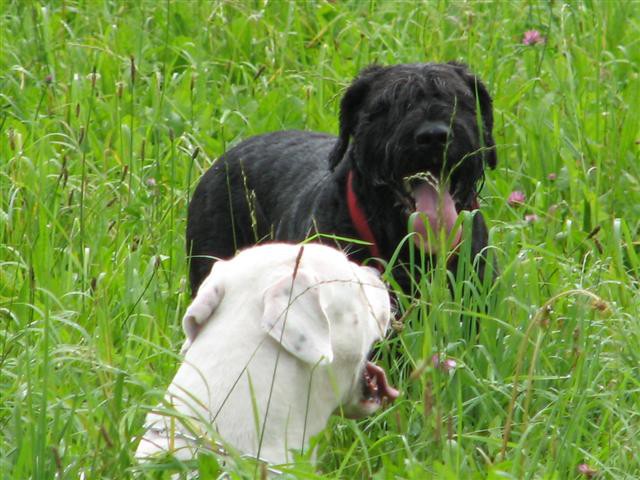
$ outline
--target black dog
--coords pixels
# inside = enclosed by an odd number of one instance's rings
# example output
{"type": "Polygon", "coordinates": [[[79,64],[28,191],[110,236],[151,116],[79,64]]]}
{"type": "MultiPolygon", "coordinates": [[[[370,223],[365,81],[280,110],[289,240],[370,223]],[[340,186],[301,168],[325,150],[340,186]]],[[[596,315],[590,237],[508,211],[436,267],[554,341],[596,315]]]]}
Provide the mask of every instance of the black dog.
{"type": "MultiPolygon", "coordinates": [[[[228,258],[241,248],[267,240],[300,241],[315,233],[328,234],[367,241],[372,245],[346,244],[353,258],[360,261],[373,256],[389,260],[410,228],[415,230],[414,241],[432,254],[437,250],[432,231],[443,231],[449,235],[449,248],[454,248],[460,237],[459,230],[453,231],[459,211],[477,209],[477,190],[486,164],[493,168],[496,163],[491,99],[484,85],[460,63],[436,64],[426,63],[384,67],[372,66],[362,71],[347,90],[341,102],[339,137],[313,132],[289,131],[269,133],[246,140],[226,153],[204,175],[195,191],[189,207],[187,231],[187,249],[190,256],[190,280],[193,295],[207,275],[215,258],[228,258]]],[[[480,213],[474,216],[472,231],[472,256],[480,253],[487,243],[487,228],[480,213]]],[[[400,252],[400,263],[407,260],[409,248],[406,241],[400,252]]]]}

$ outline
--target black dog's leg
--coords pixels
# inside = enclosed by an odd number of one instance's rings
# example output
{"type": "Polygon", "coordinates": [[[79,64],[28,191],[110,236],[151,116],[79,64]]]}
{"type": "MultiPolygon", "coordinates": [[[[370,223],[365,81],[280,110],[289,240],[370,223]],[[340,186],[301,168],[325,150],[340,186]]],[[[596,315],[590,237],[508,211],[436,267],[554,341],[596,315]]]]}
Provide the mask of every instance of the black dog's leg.
{"type": "Polygon", "coordinates": [[[476,212],[473,219],[472,231],[471,260],[473,262],[477,260],[477,266],[476,271],[481,282],[485,281],[485,275],[489,276],[488,280],[492,283],[497,275],[497,266],[495,262],[495,258],[489,259],[489,254],[486,249],[488,242],[488,229],[484,217],[480,212],[476,212]]]}

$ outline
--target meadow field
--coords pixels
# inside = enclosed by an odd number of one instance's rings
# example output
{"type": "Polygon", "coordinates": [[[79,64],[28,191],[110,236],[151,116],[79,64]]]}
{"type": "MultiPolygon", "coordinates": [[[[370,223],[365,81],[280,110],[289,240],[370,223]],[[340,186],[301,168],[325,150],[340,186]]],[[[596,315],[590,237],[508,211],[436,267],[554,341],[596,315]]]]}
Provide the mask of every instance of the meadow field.
{"type": "MultiPolygon", "coordinates": [[[[283,470],[289,478],[462,479],[640,479],[640,1],[545,1],[196,1],[0,0],[0,479],[86,479],[165,478],[189,469],[168,460],[152,467],[138,468],[132,458],[145,414],[158,401],[180,362],[181,318],[190,299],[184,243],[187,204],[198,178],[228,147],[253,134],[288,128],[337,132],[339,97],[356,73],[366,65],[455,60],[465,62],[485,82],[494,99],[498,167],[487,174],[479,202],[490,226],[491,253],[500,269],[494,282],[469,278],[449,289],[446,270],[440,266],[422,278],[420,299],[401,295],[398,330],[379,347],[379,360],[403,395],[390,408],[360,422],[336,417],[317,439],[317,467],[309,466],[309,452],[283,470]]],[[[202,456],[192,466],[204,478],[253,478],[265,473],[248,458],[202,456]]],[[[469,261],[459,267],[471,273],[469,261]]]]}

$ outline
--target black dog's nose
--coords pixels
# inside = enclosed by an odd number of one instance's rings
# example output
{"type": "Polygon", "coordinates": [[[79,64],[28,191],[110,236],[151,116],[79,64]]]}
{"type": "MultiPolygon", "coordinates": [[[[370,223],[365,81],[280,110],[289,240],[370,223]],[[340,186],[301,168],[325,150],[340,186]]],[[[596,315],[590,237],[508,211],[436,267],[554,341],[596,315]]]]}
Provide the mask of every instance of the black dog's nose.
{"type": "Polygon", "coordinates": [[[436,122],[428,121],[419,126],[414,136],[417,143],[423,145],[440,144],[444,144],[451,133],[451,130],[448,125],[442,122],[436,122]]]}

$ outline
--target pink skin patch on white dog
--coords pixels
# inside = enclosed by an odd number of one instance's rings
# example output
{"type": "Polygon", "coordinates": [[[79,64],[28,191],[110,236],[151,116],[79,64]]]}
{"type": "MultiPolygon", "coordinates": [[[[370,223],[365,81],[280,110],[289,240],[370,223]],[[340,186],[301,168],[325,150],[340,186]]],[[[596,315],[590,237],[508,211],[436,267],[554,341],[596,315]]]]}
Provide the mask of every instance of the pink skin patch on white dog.
{"type": "MultiPolygon", "coordinates": [[[[438,247],[436,241],[431,244],[428,241],[429,238],[433,239],[443,229],[448,238],[451,234],[457,221],[458,215],[453,198],[446,188],[438,188],[427,181],[425,181],[414,187],[412,193],[415,201],[416,211],[412,216],[413,227],[415,232],[421,237],[413,237],[417,246],[421,247],[423,240],[426,249],[430,253],[437,253],[438,247]],[[427,228],[427,224],[431,230],[430,236],[427,228]]],[[[453,239],[452,249],[458,245],[461,239],[461,229],[458,228],[453,239]]]]}

